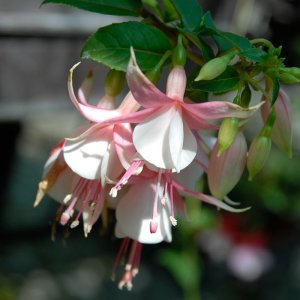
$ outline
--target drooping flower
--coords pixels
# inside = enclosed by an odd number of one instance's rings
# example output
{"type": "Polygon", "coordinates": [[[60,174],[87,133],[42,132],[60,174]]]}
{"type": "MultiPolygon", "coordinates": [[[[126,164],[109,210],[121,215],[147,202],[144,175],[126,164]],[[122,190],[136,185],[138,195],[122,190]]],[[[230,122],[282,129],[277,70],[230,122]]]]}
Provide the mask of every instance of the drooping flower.
{"type": "Polygon", "coordinates": [[[106,122],[111,124],[125,122],[138,123],[134,129],[133,134],[133,142],[136,149],[143,159],[158,168],[175,171],[179,172],[190,164],[196,156],[197,150],[197,144],[192,129],[216,129],[216,126],[209,123],[209,121],[226,117],[247,118],[253,114],[260,105],[247,109],[229,102],[215,101],[194,104],[184,102],[184,95],[186,84],[186,75],[183,66],[175,66],[171,71],[168,77],[166,95],[155,87],[140,70],[136,62],[133,50],[132,50],[127,72],[127,81],[130,89],[136,101],[145,109],[136,113],[121,117],[116,117],[106,122]]]}
{"type": "MultiPolygon", "coordinates": [[[[66,207],[62,212],[60,219],[60,223],[64,225],[68,224],[72,227],[77,226],[82,215],[85,235],[89,233],[93,225],[99,217],[105,205],[105,199],[107,196],[107,183],[118,178],[118,177],[124,170],[119,158],[126,161],[128,155],[131,157],[132,148],[130,143],[125,144],[127,136],[131,137],[131,128],[129,124],[102,126],[95,131],[94,128],[95,124],[91,123],[90,124],[77,130],[74,134],[75,138],[64,139],[52,152],[45,166],[44,171],[43,179],[40,183],[35,205],[38,205],[45,193],[48,194],[66,207]]],[[[106,94],[100,99],[97,108],[108,113],[114,114],[114,96],[106,94]]],[[[79,103],[88,106],[87,100],[91,84],[91,76],[88,76],[81,86],[78,92],[79,103]]],[[[72,88],[70,94],[77,99],[72,88]]]]}
{"type": "MultiPolygon", "coordinates": [[[[215,198],[199,192],[195,192],[185,187],[180,183],[181,179],[176,174],[176,179],[172,172],[161,169],[157,172],[150,170],[145,166],[139,175],[131,177],[127,177],[130,183],[128,188],[123,194],[118,197],[118,203],[116,209],[116,219],[117,221],[115,233],[117,237],[122,238],[128,237],[141,243],[148,244],[159,243],[163,241],[170,242],[172,238],[171,231],[171,227],[177,225],[176,215],[180,215],[185,216],[185,206],[180,194],[192,196],[204,202],[211,204],[228,211],[235,212],[243,212],[249,208],[239,209],[231,207],[225,203],[215,198]]],[[[116,192],[120,189],[113,188],[114,193],[111,196],[117,196],[116,192]]],[[[121,186],[118,182],[115,186],[121,186]]],[[[119,179],[122,183],[123,178],[119,179]]]]}

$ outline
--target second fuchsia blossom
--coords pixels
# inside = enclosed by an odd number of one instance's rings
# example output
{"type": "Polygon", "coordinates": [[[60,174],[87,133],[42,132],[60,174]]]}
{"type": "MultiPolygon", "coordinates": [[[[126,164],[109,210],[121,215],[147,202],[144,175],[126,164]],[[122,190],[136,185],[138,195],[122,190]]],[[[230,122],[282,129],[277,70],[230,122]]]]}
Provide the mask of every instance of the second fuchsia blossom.
{"type": "MultiPolygon", "coordinates": [[[[131,128],[129,124],[120,124],[95,127],[95,122],[90,124],[77,130],[73,135],[79,136],[65,139],[53,150],[45,166],[43,179],[40,183],[35,206],[40,202],[45,193],[47,193],[59,202],[65,205],[66,209],[61,213],[60,222],[63,225],[69,224],[72,228],[78,225],[80,216],[82,216],[84,225],[85,236],[90,232],[93,225],[98,219],[104,207],[109,189],[105,186],[115,180],[120,176],[124,169],[122,163],[126,166],[126,162],[135,152],[131,142],[127,143],[126,139],[131,137],[131,128]]],[[[97,107],[108,116],[121,115],[114,108],[115,97],[117,92],[113,92],[106,88],[106,94],[98,103],[97,107]]],[[[71,84],[69,86],[71,100],[76,101],[77,106],[89,107],[87,100],[91,84],[91,76],[88,76],[78,91],[78,101],[75,95],[71,84]]],[[[132,99],[132,108],[133,112],[137,106],[133,98],[129,95],[132,99]]],[[[70,71],[70,84],[72,81],[72,74],[75,67],[70,71]]]]}

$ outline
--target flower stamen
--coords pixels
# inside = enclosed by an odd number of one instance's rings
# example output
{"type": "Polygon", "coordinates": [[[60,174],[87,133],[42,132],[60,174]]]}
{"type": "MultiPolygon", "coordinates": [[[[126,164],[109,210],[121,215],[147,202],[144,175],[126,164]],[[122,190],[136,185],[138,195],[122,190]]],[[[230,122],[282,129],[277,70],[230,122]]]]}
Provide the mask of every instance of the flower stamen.
{"type": "MultiPolygon", "coordinates": [[[[141,254],[142,244],[137,241],[133,240],[132,241],[129,253],[129,257],[127,262],[125,266],[123,275],[118,285],[119,289],[121,289],[125,286],[129,291],[131,290],[133,286],[132,282],[134,277],[138,274],[138,269],[140,261],[141,254]]],[[[119,251],[117,258],[117,263],[127,250],[129,245],[130,239],[126,237],[123,242],[119,251]]],[[[116,262],[114,268],[115,271],[116,266],[116,262]]]]}
{"type": "Polygon", "coordinates": [[[128,182],[129,178],[133,175],[138,175],[142,170],[143,166],[143,162],[140,160],[135,160],[131,165],[114,187],[110,190],[109,195],[114,198],[117,196],[118,190],[119,192],[122,188],[122,186],[126,185],[128,182]]]}
{"type": "Polygon", "coordinates": [[[169,181],[169,185],[170,203],[170,207],[171,211],[170,214],[170,218],[169,218],[172,225],[175,226],[177,225],[177,221],[175,217],[174,204],[174,196],[173,183],[172,176],[169,172],[169,174],[167,174],[167,180],[169,181]]]}

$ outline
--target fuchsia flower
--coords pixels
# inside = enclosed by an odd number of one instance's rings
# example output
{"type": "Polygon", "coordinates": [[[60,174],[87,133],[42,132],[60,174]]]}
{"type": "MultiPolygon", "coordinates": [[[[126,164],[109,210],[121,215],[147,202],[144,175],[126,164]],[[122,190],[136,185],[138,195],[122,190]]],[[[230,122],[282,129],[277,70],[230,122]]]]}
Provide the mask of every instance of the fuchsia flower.
{"type": "MultiPolygon", "coordinates": [[[[168,75],[166,95],[156,88],[139,69],[132,49],[127,74],[127,79],[130,91],[118,108],[114,109],[111,99],[105,99],[97,107],[87,103],[87,88],[81,88],[76,98],[73,88],[72,77],[77,64],[69,71],[68,86],[70,99],[81,114],[91,123],[75,137],[65,139],[50,157],[45,167],[45,179],[53,178],[51,186],[46,189],[40,189],[41,193],[48,192],[67,207],[61,216],[60,222],[64,225],[71,222],[71,228],[79,224],[79,217],[83,215],[85,235],[87,235],[102,212],[109,190],[112,197],[118,196],[116,203],[116,236],[124,239],[122,253],[129,247],[129,241],[132,240],[128,262],[120,287],[125,285],[130,289],[137,269],[142,243],[151,244],[172,240],[171,227],[177,224],[175,216],[184,213],[184,205],[180,194],[186,194],[208,203],[233,212],[241,212],[249,209],[236,209],[213,197],[191,190],[181,183],[181,175],[186,176],[185,172],[198,168],[198,175],[202,175],[203,169],[207,172],[208,159],[199,145],[201,138],[194,130],[208,130],[218,128],[209,121],[226,117],[247,118],[253,114],[260,105],[247,109],[229,102],[215,101],[194,104],[183,100],[186,84],[186,75],[183,67],[175,66],[168,75]],[[128,188],[119,196],[118,191],[128,183],[128,188]],[[132,131],[131,123],[138,123],[132,131]],[[137,112],[140,107],[144,108],[137,112]]],[[[87,81],[85,87],[90,86],[87,81]]]]}
{"type": "Polygon", "coordinates": [[[130,178],[128,190],[118,197],[118,203],[116,209],[116,217],[117,221],[115,233],[117,237],[128,237],[141,243],[152,244],[164,241],[172,241],[171,226],[177,226],[176,214],[185,216],[185,208],[180,193],[194,197],[204,202],[211,204],[228,211],[235,212],[241,212],[247,210],[248,208],[239,209],[233,208],[221,201],[215,198],[199,192],[195,192],[185,187],[180,183],[181,179],[178,175],[176,180],[171,172],[160,169],[160,172],[150,171],[146,166],[139,175],[130,178]]]}
{"type": "MultiPolygon", "coordinates": [[[[129,124],[101,126],[94,129],[96,124],[92,123],[87,126],[78,130],[76,134],[81,134],[75,138],[65,139],[54,149],[45,165],[43,179],[39,185],[35,206],[39,204],[46,192],[60,203],[67,206],[60,218],[60,222],[63,226],[70,222],[71,229],[79,224],[79,218],[83,216],[84,230],[86,236],[89,233],[93,225],[97,220],[102,212],[107,195],[106,183],[115,180],[123,171],[119,156],[125,164],[128,155],[132,156],[131,152],[135,153],[132,143],[126,144],[126,138],[131,138],[131,128],[129,124]]],[[[88,96],[91,85],[91,77],[89,76],[83,83],[78,92],[79,103],[74,93],[72,85],[72,73],[77,64],[70,70],[69,88],[71,99],[78,104],[77,107],[89,107],[86,100],[88,96]]],[[[114,103],[114,98],[106,95],[99,101],[97,108],[109,115],[117,115],[116,110],[112,110],[114,103]]],[[[134,100],[130,95],[132,107],[137,107],[134,100]]]]}
{"type": "Polygon", "coordinates": [[[109,123],[124,122],[138,123],[133,132],[133,142],[137,151],[145,161],[161,169],[170,170],[179,172],[190,164],[195,158],[197,151],[197,144],[192,129],[215,129],[216,127],[207,121],[226,117],[247,118],[253,114],[260,105],[247,109],[229,102],[215,101],[193,104],[184,102],[184,95],[186,84],[186,75],[183,67],[179,66],[175,66],[171,71],[168,77],[166,95],[155,87],[140,70],[136,62],[133,50],[131,50],[131,58],[128,66],[127,75],[127,79],[129,87],[136,101],[145,109],[139,112],[122,117],[117,117],[108,121],[109,123]]]}
{"type": "MultiPolygon", "coordinates": [[[[116,207],[116,220],[115,235],[120,238],[124,238],[115,263],[113,269],[113,275],[122,257],[127,250],[130,254],[121,280],[119,283],[119,288],[126,287],[130,290],[132,287],[132,281],[138,272],[139,261],[141,252],[142,244],[152,244],[159,243],[163,241],[172,242],[172,234],[171,227],[177,225],[176,215],[186,216],[184,203],[180,195],[182,193],[196,198],[202,201],[232,212],[243,212],[249,208],[239,209],[233,208],[221,201],[205,194],[191,191],[179,183],[181,174],[196,164],[192,164],[184,170],[180,174],[176,174],[176,181],[172,172],[161,170],[158,172],[152,171],[144,167],[142,172],[138,175],[128,179],[129,186],[127,191],[118,197],[118,203],[116,207]],[[128,250],[131,239],[131,248],[128,250]]],[[[137,167],[140,161],[136,161],[137,167]]]]}

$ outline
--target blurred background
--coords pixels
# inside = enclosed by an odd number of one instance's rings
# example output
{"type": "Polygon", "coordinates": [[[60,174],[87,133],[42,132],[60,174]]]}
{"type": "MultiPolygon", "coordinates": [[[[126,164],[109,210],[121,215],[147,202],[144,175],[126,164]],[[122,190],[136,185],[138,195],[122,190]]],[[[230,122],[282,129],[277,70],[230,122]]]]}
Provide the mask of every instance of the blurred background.
{"type": "MultiPolygon", "coordinates": [[[[244,206],[251,205],[253,210],[240,215],[228,214],[188,201],[194,212],[196,226],[182,222],[174,232],[175,240],[171,245],[145,246],[143,250],[140,272],[135,281],[133,290],[120,292],[115,283],[110,280],[111,267],[120,242],[109,235],[100,235],[96,228],[86,240],[81,228],[74,229],[66,241],[62,227],[58,226],[55,243],[51,241],[51,225],[58,205],[48,198],[35,210],[32,206],[44,164],[52,147],[81,124],[82,120],[68,99],[66,84],[67,70],[80,59],[80,50],[88,36],[99,27],[127,19],[89,13],[58,5],[47,5],[40,7],[40,0],[0,0],[0,125],[1,133],[0,180],[0,300],[121,299],[183,299],[187,291],[197,286],[204,300],[249,299],[295,300],[300,299],[300,107],[299,101],[300,86],[284,87],[292,99],[294,135],[293,159],[288,158],[274,147],[266,167],[250,184],[245,178],[231,194],[231,198],[242,202],[244,206]]],[[[267,37],[277,46],[283,45],[283,55],[287,66],[300,66],[300,1],[276,0],[201,0],[204,10],[211,10],[218,26],[226,31],[231,31],[251,37],[267,37]]],[[[80,79],[92,65],[96,72],[95,94],[101,95],[102,83],[106,69],[86,62],[77,73],[80,79]]]]}

